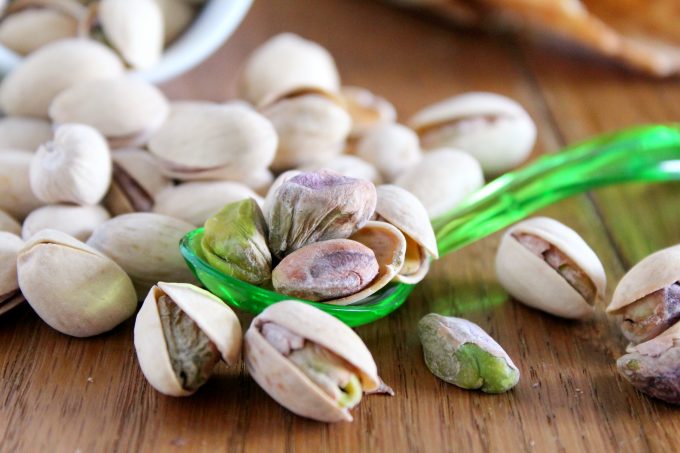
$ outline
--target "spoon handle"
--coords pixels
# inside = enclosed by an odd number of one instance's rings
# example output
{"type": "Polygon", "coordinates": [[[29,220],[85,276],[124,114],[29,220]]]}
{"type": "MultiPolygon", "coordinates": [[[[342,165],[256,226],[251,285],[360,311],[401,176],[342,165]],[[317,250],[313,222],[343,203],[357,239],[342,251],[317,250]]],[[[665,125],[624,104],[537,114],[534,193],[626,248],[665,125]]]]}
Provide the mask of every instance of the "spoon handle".
{"type": "Polygon", "coordinates": [[[665,181],[680,180],[680,125],[653,125],[629,129],[597,137],[580,144],[569,147],[559,153],[542,157],[531,164],[519,170],[503,175],[469,196],[457,207],[433,220],[440,256],[453,251],[502,229],[540,209],[572,195],[615,183],[635,181],[665,181]]]}

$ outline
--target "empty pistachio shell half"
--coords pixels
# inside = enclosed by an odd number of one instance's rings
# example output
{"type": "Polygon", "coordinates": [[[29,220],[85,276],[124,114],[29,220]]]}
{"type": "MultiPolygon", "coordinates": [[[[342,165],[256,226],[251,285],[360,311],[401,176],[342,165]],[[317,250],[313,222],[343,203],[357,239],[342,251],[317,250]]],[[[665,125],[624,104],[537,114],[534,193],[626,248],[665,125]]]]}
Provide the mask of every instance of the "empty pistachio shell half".
{"type": "Polygon", "coordinates": [[[283,301],[273,305],[254,318],[244,337],[246,366],[250,375],[277,402],[297,415],[325,422],[353,421],[349,410],[360,402],[363,393],[376,390],[380,384],[375,363],[370,353],[358,335],[350,328],[332,316],[306,304],[294,301],[283,301]]]}
{"type": "Polygon", "coordinates": [[[20,289],[30,305],[45,322],[55,329],[65,334],[77,337],[93,336],[110,330],[134,314],[137,304],[137,298],[131,281],[124,271],[113,261],[94,249],[64,233],[53,230],[43,230],[33,236],[19,253],[18,262],[18,277],[20,289]]]}
{"type": "Polygon", "coordinates": [[[198,181],[185,183],[175,186],[169,187],[157,194],[153,211],[183,220],[196,226],[202,226],[207,219],[218,212],[227,204],[237,201],[253,198],[261,205],[263,199],[241,183],[229,181],[198,181]]]}
{"type": "Polygon", "coordinates": [[[629,270],[622,278],[615,289],[611,302],[605,311],[610,314],[620,316],[622,332],[627,339],[634,343],[640,343],[650,340],[680,320],[680,244],[656,252],[646,257],[629,270]]]}
{"type": "Polygon", "coordinates": [[[53,140],[40,147],[32,160],[30,170],[30,183],[34,194],[41,200],[47,203],[56,203],[67,202],[85,205],[97,204],[102,200],[110,185],[112,169],[111,157],[108,146],[103,136],[90,126],[75,124],[66,124],[57,128],[53,140]]]}
{"type": "Polygon", "coordinates": [[[0,149],[14,149],[30,151],[34,151],[42,144],[48,141],[52,138],[52,128],[49,122],[38,118],[18,117],[4,117],[0,119],[0,149]]]}
{"type": "Polygon", "coordinates": [[[18,221],[4,211],[0,209],[0,231],[8,232],[17,235],[21,235],[21,226],[18,221]]]}
{"type": "Polygon", "coordinates": [[[23,222],[22,231],[22,236],[24,240],[28,240],[35,234],[44,229],[50,229],[63,232],[83,242],[87,240],[98,226],[110,218],[109,213],[102,207],[98,205],[84,206],[62,205],[46,205],[35,210],[30,213],[23,222]]]}
{"type": "Polygon", "coordinates": [[[418,324],[418,332],[421,342],[426,365],[435,376],[447,382],[465,389],[479,389],[487,393],[500,393],[510,390],[519,382],[520,372],[508,355],[499,344],[477,325],[462,318],[448,317],[432,313],[422,318],[418,324]]]}
{"type": "Polygon", "coordinates": [[[272,259],[267,243],[267,226],[259,206],[255,200],[251,198],[231,203],[226,206],[218,213],[208,219],[205,223],[204,235],[201,244],[202,251],[208,262],[223,273],[234,277],[240,280],[257,285],[267,282],[271,276],[272,259]]]}
{"type": "Polygon", "coordinates": [[[96,79],[79,82],[64,90],[54,99],[49,108],[49,116],[55,124],[75,123],[86,124],[98,130],[108,141],[112,148],[143,145],[154,131],[158,129],[167,117],[169,110],[168,102],[162,92],[152,84],[138,78],[130,77],[120,77],[109,79],[96,79]]]}
{"type": "Polygon", "coordinates": [[[335,92],[339,90],[339,75],[333,59],[328,51],[317,44],[290,33],[284,33],[273,37],[252,52],[245,65],[241,74],[239,88],[241,96],[255,105],[260,105],[268,100],[279,97],[302,87],[310,87],[335,92]]]}
{"type": "Polygon", "coordinates": [[[444,100],[428,107],[415,114],[411,119],[409,124],[420,136],[422,146],[426,149],[449,147],[460,149],[473,155],[480,163],[486,174],[499,174],[513,168],[526,159],[535,144],[536,136],[536,126],[523,107],[513,100],[496,93],[468,93],[444,100]]]}
{"type": "Polygon", "coordinates": [[[305,165],[298,168],[306,172],[324,169],[333,171],[347,177],[367,180],[372,182],[377,185],[382,181],[382,177],[374,165],[356,156],[343,154],[331,158],[327,160],[305,165]]]}
{"type": "Polygon", "coordinates": [[[170,281],[184,283],[194,283],[195,279],[180,254],[178,245],[181,238],[188,232],[194,229],[194,226],[183,221],[159,214],[149,213],[131,213],[112,218],[97,227],[87,243],[112,259],[128,273],[134,283],[140,297],[144,296],[157,281],[170,281]]]}
{"type": "Polygon", "coordinates": [[[445,148],[425,153],[421,161],[414,166],[404,171],[392,182],[406,189],[417,197],[426,208],[431,220],[456,207],[465,197],[483,186],[484,180],[482,170],[478,162],[470,155],[460,151],[445,148]]]}
{"type": "Polygon", "coordinates": [[[392,104],[384,98],[376,95],[364,88],[352,86],[342,86],[340,94],[352,119],[352,129],[350,135],[356,137],[365,133],[373,128],[386,123],[393,123],[396,119],[396,110],[392,104]]]}
{"type": "Polygon", "coordinates": [[[134,329],[134,344],[140,367],[148,382],[161,393],[172,396],[186,396],[193,393],[208,380],[215,365],[221,358],[229,365],[234,365],[240,356],[242,330],[238,319],[231,309],[216,297],[208,292],[190,284],[168,283],[160,282],[151,288],[137,316],[134,329]]]}
{"type": "Polygon", "coordinates": [[[33,210],[43,204],[34,194],[31,188],[30,179],[30,167],[34,155],[31,151],[8,150],[0,150],[0,208],[20,221],[33,210]]]}
{"type": "Polygon", "coordinates": [[[374,165],[388,181],[392,181],[405,171],[420,162],[422,157],[417,135],[410,129],[397,123],[385,123],[377,126],[366,132],[358,142],[356,148],[356,155],[374,165]]]}
{"type": "Polygon", "coordinates": [[[16,116],[48,117],[48,108],[53,99],[62,91],[78,81],[119,76],[123,73],[123,67],[118,57],[111,51],[102,45],[92,41],[80,39],[65,39],[43,46],[24,59],[18,66],[5,77],[0,85],[0,106],[5,114],[16,116]]]}
{"type": "Polygon", "coordinates": [[[0,231],[0,315],[1,315],[25,301],[20,291],[17,276],[17,257],[24,244],[23,240],[15,234],[4,231],[0,231]]]}
{"type": "Polygon", "coordinates": [[[595,301],[603,298],[606,284],[606,276],[599,258],[576,232],[553,219],[542,217],[536,217],[519,223],[507,230],[502,239],[496,255],[496,273],[500,283],[515,299],[530,306],[554,315],[567,318],[580,319],[587,318],[593,314],[595,301]]]}

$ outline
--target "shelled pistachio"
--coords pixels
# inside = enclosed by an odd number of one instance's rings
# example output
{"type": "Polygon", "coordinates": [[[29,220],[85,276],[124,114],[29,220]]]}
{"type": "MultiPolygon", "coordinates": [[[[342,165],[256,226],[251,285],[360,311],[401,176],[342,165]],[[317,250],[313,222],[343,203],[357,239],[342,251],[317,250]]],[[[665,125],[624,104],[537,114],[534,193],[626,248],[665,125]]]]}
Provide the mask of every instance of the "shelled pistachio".
{"type": "Polygon", "coordinates": [[[31,212],[24,220],[21,233],[24,240],[28,240],[35,234],[44,229],[50,229],[63,232],[83,242],[87,240],[95,229],[102,223],[108,220],[110,216],[106,209],[98,205],[83,206],[65,205],[45,205],[31,212]]]}
{"type": "Polygon", "coordinates": [[[4,231],[0,231],[0,315],[5,313],[25,301],[25,300],[19,289],[17,274],[17,257],[24,244],[23,240],[15,234],[4,231]]]}

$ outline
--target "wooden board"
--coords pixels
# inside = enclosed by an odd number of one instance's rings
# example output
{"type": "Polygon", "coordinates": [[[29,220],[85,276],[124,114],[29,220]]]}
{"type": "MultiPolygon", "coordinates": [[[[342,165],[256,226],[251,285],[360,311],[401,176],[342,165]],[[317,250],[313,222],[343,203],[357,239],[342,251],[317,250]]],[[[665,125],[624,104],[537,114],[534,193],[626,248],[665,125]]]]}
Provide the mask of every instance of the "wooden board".
{"type": "MultiPolygon", "coordinates": [[[[354,451],[679,451],[680,412],[671,406],[642,396],[616,374],[615,359],[623,353],[625,341],[601,310],[591,322],[564,321],[527,308],[509,299],[494,279],[493,260],[498,234],[437,261],[426,281],[419,285],[404,307],[390,317],[357,330],[375,356],[382,378],[396,390],[396,397],[368,396],[354,413],[354,423],[326,425],[296,417],[276,404],[245,373],[243,365],[230,369],[221,365],[216,376],[192,398],[174,399],[157,394],[145,381],[137,365],[132,343],[132,321],[93,339],[71,339],[49,328],[26,306],[0,318],[0,451],[9,451],[354,451]],[[496,396],[461,390],[435,379],[425,367],[415,328],[420,317],[432,311],[463,316],[481,325],[504,346],[521,369],[522,379],[514,391],[496,396]]],[[[680,85],[675,81],[654,81],[591,58],[566,54],[504,36],[496,37],[457,29],[434,19],[363,0],[259,0],[231,41],[201,67],[162,87],[172,99],[232,99],[239,66],[250,51],[274,33],[291,30],[325,45],[335,56],[345,83],[367,87],[395,102],[402,120],[428,103],[460,92],[474,90],[494,91],[514,97],[528,109],[539,125],[538,155],[602,132],[634,124],[677,120],[680,113],[680,85]]],[[[540,213],[563,221],[581,233],[601,257],[609,278],[608,297],[624,271],[651,251],[680,241],[680,217],[676,210],[678,185],[666,184],[610,188],[562,202],[540,213]]],[[[243,315],[244,328],[251,317],[243,315]]]]}

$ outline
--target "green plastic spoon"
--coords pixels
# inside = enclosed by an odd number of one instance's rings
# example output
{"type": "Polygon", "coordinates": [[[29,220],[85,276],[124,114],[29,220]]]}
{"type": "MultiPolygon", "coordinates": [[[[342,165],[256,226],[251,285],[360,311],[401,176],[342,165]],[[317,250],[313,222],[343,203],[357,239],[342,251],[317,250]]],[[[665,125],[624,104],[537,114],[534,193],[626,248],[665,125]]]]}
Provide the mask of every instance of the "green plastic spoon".
{"type": "MultiPolygon", "coordinates": [[[[542,208],[572,195],[603,186],[617,183],[635,181],[643,182],[680,180],[680,125],[654,125],[635,128],[597,137],[553,155],[548,155],[519,170],[503,175],[468,197],[462,204],[433,221],[440,255],[444,255],[498,231],[542,208]]],[[[213,293],[231,305],[248,312],[259,313],[270,305],[280,301],[294,298],[251,285],[221,273],[209,265],[202,255],[200,243],[204,229],[200,228],[187,234],[180,242],[180,250],[196,277],[213,293]]],[[[304,301],[335,316],[350,326],[366,324],[386,316],[404,303],[414,286],[394,282],[371,296],[354,305],[340,306],[304,301]]]]}

